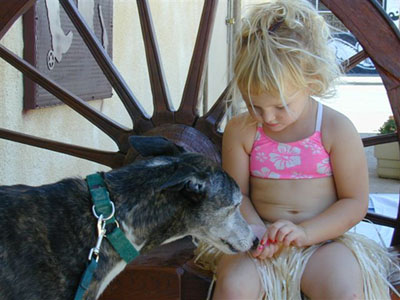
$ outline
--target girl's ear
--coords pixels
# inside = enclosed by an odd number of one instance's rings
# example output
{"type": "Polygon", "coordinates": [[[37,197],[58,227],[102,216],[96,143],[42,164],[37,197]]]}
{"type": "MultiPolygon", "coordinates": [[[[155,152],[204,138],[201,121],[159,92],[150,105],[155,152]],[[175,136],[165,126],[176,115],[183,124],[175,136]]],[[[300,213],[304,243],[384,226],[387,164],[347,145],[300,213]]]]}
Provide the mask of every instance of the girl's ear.
{"type": "Polygon", "coordinates": [[[166,156],[176,156],[182,153],[186,152],[183,147],[180,146],[163,137],[159,136],[130,136],[129,141],[132,147],[139,152],[140,155],[144,157],[165,155],[166,156]]]}

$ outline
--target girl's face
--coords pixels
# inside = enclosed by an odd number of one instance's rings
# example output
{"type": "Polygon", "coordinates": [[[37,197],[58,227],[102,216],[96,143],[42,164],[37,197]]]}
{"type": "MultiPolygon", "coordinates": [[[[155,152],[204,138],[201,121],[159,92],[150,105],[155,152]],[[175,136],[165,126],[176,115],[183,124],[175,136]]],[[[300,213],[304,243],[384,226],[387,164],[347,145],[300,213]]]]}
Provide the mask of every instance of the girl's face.
{"type": "Polygon", "coordinates": [[[274,95],[266,92],[256,95],[249,95],[245,93],[242,93],[243,99],[245,100],[248,111],[252,118],[257,122],[262,124],[264,129],[275,132],[278,132],[283,130],[298,120],[299,118],[305,110],[306,106],[309,102],[310,95],[307,89],[297,90],[289,86],[284,96],[286,101],[287,106],[286,109],[279,95],[274,95]]]}

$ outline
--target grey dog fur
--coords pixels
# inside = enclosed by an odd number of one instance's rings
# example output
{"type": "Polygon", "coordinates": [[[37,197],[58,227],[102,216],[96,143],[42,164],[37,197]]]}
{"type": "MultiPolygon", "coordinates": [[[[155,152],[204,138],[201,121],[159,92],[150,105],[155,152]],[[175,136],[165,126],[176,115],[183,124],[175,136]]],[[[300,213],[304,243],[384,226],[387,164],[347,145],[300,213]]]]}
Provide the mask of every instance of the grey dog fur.
{"type": "MultiPolygon", "coordinates": [[[[143,155],[162,154],[166,155],[139,161],[118,169],[102,173],[110,195],[111,200],[115,203],[116,217],[129,240],[143,253],[161,244],[189,235],[208,242],[226,253],[232,253],[250,250],[257,242],[249,226],[240,215],[238,207],[241,200],[240,190],[235,182],[217,164],[201,155],[193,153],[185,153],[183,149],[164,139],[132,137],[131,141],[143,155]]],[[[0,299],[13,300],[30,299],[73,299],[81,276],[88,262],[88,254],[91,248],[95,246],[97,238],[97,221],[92,213],[92,204],[86,181],[80,178],[68,178],[55,183],[35,187],[24,185],[0,186],[0,299]]],[[[101,247],[98,267],[94,273],[93,280],[84,298],[90,300],[98,298],[110,280],[120,272],[125,265],[115,271],[117,264],[121,265],[121,259],[105,239],[101,247]]]]}

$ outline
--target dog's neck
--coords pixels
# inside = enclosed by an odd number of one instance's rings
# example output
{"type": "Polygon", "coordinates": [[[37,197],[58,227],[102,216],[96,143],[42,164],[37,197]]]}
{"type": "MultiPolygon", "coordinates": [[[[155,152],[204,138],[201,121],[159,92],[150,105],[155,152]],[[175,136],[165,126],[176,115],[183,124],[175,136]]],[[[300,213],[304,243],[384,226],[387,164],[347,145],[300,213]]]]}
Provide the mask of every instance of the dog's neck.
{"type": "MultiPolygon", "coordinates": [[[[138,251],[143,254],[160,245],[182,238],[185,235],[177,235],[171,230],[163,230],[164,228],[168,228],[168,225],[160,226],[154,225],[146,230],[138,229],[134,229],[127,225],[125,221],[121,221],[120,225],[126,236],[136,249],[138,251]]],[[[100,296],[109,284],[126,266],[126,262],[119,258],[117,253],[108,244],[105,251],[103,252],[108,258],[106,262],[101,262],[101,269],[104,270],[99,281],[92,286],[94,293],[96,290],[96,299],[100,296]]],[[[118,216],[118,204],[116,210],[118,216]]],[[[134,210],[131,214],[135,214],[134,210]]],[[[154,220],[157,220],[156,216],[154,220]]]]}
{"type": "MultiPolygon", "coordinates": [[[[178,239],[188,234],[183,227],[181,229],[176,221],[182,218],[183,206],[178,201],[168,202],[161,198],[154,197],[152,190],[140,184],[132,184],[132,180],[137,180],[138,174],[131,178],[126,174],[132,174],[132,166],[128,166],[121,169],[102,174],[108,190],[111,200],[115,205],[115,216],[124,234],[136,249],[138,251],[143,254],[156,247],[161,245],[178,239]],[[150,193],[149,196],[144,192],[150,193]]],[[[103,241],[101,253],[104,255],[100,257],[99,266],[96,272],[98,281],[93,282],[89,290],[89,294],[99,296],[111,281],[116,276],[123,270],[126,264],[119,256],[109,243],[103,241]]]]}
{"type": "Polygon", "coordinates": [[[183,210],[181,206],[176,204],[168,203],[156,206],[145,199],[139,199],[139,202],[135,206],[127,208],[122,205],[116,204],[116,216],[120,221],[121,227],[127,237],[137,250],[143,254],[158,246],[178,239],[187,234],[186,229],[179,226],[182,223],[175,221],[181,219],[183,210]]]}
{"type": "MultiPolygon", "coordinates": [[[[152,177],[144,174],[150,168],[145,168],[139,164],[133,164],[110,172],[103,175],[110,197],[115,204],[117,221],[118,219],[124,232],[133,245],[142,253],[144,253],[157,246],[169,241],[177,239],[187,233],[185,228],[180,227],[182,223],[178,226],[176,220],[179,220],[184,210],[183,204],[179,201],[167,201],[165,194],[158,193],[159,185],[154,184],[150,181],[140,182],[140,178],[149,178],[152,177]]],[[[169,174],[168,170],[165,170],[164,174],[169,174]]]]}

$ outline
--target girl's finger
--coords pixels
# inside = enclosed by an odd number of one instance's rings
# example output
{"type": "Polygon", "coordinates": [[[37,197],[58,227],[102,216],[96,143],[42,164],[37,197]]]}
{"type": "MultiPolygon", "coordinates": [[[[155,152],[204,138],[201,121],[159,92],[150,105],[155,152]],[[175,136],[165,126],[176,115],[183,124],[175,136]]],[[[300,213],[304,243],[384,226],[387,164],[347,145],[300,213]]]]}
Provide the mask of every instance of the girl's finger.
{"type": "Polygon", "coordinates": [[[257,246],[256,250],[253,253],[253,257],[259,257],[262,252],[263,252],[265,248],[268,244],[268,242],[265,238],[263,239],[259,242],[258,248],[257,246]]]}
{"type": "Polygon", "coordinates": [[[279,248],[278,244],[274,243],[276,244],[272,244],[270,248],[270,252],[268,257],[271,258],[273,257],[276,252],[277,252],[279,248]]]}
{"type": "Polygon", "coordinates": [[[268,227],[267,229],[268,239],[275,243],[277,235],[277,234],[281,227],[285,225],[280,222],[279,221],[269,226],[268,227]]]}
{"type": "Polygon", "coordinates": [[[283,241],[287,235],[293,232],[293,228],[292,228],[288,226],[284,226],[280,228],[276,235],[276,241],[279,242],[283,242],[283,241]]]}
{"type": "Polygon", "coordinates": [[[276,244],[274,244],[270,243],[269,245],[264,248],[263,252],[260,254],[258,258],[262,260],[267,258],[271,258],[274,255],[278,248],[276,244]]]}
{"type": "Polygon", "coordinates": [[[261,251],[258,257],[260,259],[265,259],[269,252],[270,246],[270,244],[266,244],[262,249],[260,249],[261,251]]]}
{"type": "Polygon", "coordinates": [[[288,235],[286,235],[282,242],[285,246],[289,246],[294,242],[297,237],[297,235],[295,231],[290,232],[288,235]]]}
{"type": "Polygon", "coordinates": [[[270,250],[270,246],[269,246],[265,248],[264,248],[261,254],[257,257],[261,260],[263,260],[267,258],[269,254],[270,250]]]}

